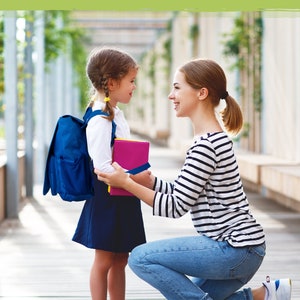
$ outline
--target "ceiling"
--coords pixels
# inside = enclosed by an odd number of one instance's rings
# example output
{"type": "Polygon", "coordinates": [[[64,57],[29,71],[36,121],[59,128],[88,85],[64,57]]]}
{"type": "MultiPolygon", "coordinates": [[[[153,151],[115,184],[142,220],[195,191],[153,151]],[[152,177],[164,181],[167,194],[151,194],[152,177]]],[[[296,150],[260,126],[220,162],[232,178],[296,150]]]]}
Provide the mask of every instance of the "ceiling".
{"type": "Polygon", "coordinates": [[[137,60],[139,60],[143,53],[152,47],[159,35],[167,29],[169,20],[172,18],[172,12],[166,12],[136,11],[132,12],[120,11],[74,11],[72,14],[72,18],[77,26],[81,27],[86,29],[91,41],[86,47],[89,52],[92,48],[101,46],[116,47],[122,49],[132,55],[137,60]]]}

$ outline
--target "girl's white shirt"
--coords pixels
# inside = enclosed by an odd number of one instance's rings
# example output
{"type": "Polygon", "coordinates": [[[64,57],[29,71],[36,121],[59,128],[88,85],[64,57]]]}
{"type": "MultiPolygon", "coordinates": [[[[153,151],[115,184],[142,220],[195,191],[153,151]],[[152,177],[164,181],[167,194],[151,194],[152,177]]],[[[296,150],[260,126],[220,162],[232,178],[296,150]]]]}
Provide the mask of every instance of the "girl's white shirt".
{"type": "MultiPolygon", "coordinates": [[[[87,127],[86,131],[88,151],[91,158],[92,158],[94,167],[98,169],[103,172],[113,172],[114,168],[111,166],[112,162],[112,149],[111,144],[112,122],[100,115],[97,115],[90,120],[87,127]]],[[[130,139],[130,131],[129,126],[126,120],[122,111],[117,107],[114,108],[115,115],[114,120],[116,124],[116,137],[121,138],[130,139]]],[[[94,101],[93,111],[99,109],[104,109],[105,105],[102,101],[94,101]]]]}

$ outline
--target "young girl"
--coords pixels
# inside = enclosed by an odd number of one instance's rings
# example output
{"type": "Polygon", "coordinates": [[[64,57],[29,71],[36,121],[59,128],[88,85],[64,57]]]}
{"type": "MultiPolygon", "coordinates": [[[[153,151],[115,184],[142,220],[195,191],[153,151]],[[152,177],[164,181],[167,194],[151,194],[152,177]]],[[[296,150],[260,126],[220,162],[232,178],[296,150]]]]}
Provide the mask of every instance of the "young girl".
{"type": "MultiPolygon", "coordinates": [[[[95,175],[94,182],[95,194],[93,198],[86,201],[81,214],[73,240],[89,248],[95,249],[95,256],[90,275],[90,292],[93,300],[107,300],[107,289],[111,300],[125,300],[125,268],[127,264],[128,254],[134,247],[145,242],[145,235],[140,203],[136,197],[119,196],[110,196],[106,184],[97,180],[95,175]]],[[[125,53],[115,49],[101,48],[91,52],[87,65],[87,75],[93,87],[94,91],[90,105],[94,111],[100,109],[108,113],[108,117],[97,115],[90,120],[86,130],[88,150],[93,162],[94,167],[105,172],[111,172],[115,169],[111,166],[112,160],[112,149],[111,145],[112,131],[112,119],[116,125],[116,137],[129,139],[130,135],[129,127],[122,112],[117,106],[118,102],[125,104],[129,103],[135,89],[135,80],[138,70],[138,66],[132,57],[125,53]]]]}
{"type": "Polygon", "coordinates": [[[115,172],[109,174],[95,170],[99,179],[110,185],[124,188],[137,196],[153,208],[153,214],[165,217],[178,218],[189,211],[198,235],[194,237],[185,237],[153,242],[139,246],[132,251],[129,260],[129,265],[136,274],[160,291],[169,300],[185,299],[234,300],[240,299],[271,300],[289,300],[291,293],[290,279],[282,279],[275,282],[268,280],[258,289],[241,288],[254,276],[261,264],[265,255],[265,238],[263,230],[251,213],[240,177],[232,143],[223,128],[234,134],[239,132],[243,123],[241,111],[237,103],[227,92],[225,75],[221,67],[212,60],[197,59],[187,63],[177,70],[174,77],[173,88],[169,96],[174,105],[176,116],[190,118],[194,131],[194,140],[187,153],[185,162],[178,177],[172,185],[149,174],[148,181],[141,185],[135,182],[125,174],[120,166],[114,162],[115,172]],[[221,99],[225,99],[226,107],[221,113],[223,126],[219,122],[214,109],[219,105],[221,99]]]}

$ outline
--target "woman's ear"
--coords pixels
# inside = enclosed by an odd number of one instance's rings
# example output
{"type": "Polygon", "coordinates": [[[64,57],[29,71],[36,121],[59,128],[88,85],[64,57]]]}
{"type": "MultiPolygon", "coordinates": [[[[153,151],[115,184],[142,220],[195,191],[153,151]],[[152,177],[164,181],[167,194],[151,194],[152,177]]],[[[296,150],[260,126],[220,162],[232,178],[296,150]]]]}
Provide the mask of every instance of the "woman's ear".
{"type": "Polygon", "coordinates": [[[199,89],[198,95],[198,99],[201,100],[203,100],[207,98],[208,96],[208,89],[206,88],[203,88],[199,89]]]}

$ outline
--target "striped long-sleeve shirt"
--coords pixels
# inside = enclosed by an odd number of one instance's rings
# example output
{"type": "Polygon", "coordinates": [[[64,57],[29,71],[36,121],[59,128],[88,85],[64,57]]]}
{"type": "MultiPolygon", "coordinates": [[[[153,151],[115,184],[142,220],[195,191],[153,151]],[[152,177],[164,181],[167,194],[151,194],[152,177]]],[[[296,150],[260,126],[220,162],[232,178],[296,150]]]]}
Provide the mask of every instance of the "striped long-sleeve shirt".
{"type": "Polygon", "coordinates": [[[198,233],[209,237],[218,241],[228,241],[233,247],[242,247],[252,245],[258,245],[263,243],[265,239],[264,233],[262,227],[256,221],[250,212],[247,198],[244,192],[233,148],[233,144],[225,132],[219,132],[218,133],[208,134],[198,137],[187,152],[186,159],[184,164],[178,177],[172,184],[156,178],[155,184],[154,188],[156,192],[154,200],[153,214],[171,218],[178,218],[190,211],[193,224],[198,233]]]}

